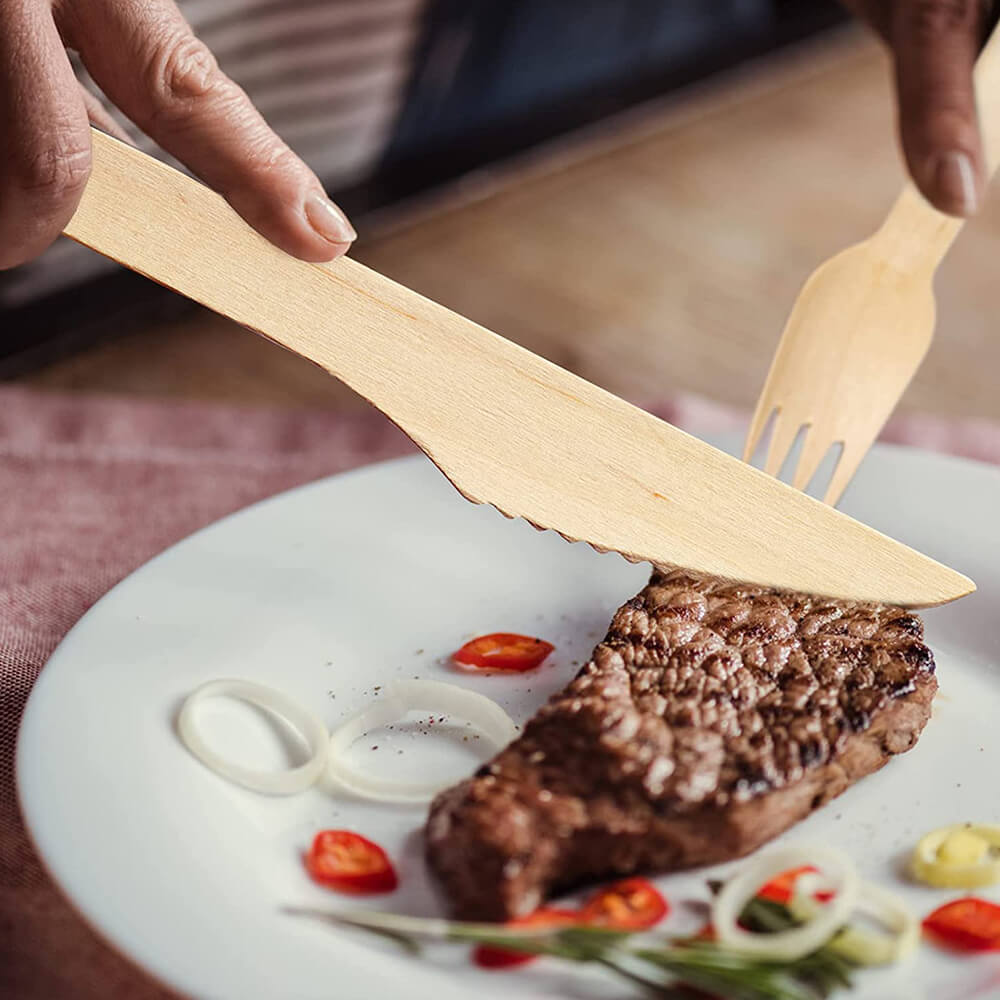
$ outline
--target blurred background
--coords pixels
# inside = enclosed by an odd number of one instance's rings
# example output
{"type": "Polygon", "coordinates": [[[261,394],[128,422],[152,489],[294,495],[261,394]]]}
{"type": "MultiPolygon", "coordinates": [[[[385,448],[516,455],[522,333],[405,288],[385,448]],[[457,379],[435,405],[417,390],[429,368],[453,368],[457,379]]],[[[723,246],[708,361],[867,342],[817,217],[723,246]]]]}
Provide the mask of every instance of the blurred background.
{"type": "MultiPolygon", "coordinates": [[[[362,233],[354,257],[623,396],[646,403],[680,390],[750,407],[794,297],[806,276],[822,259],[875,228],[901,183],[885,57],[875,42],[822,0],[329,0],[182,0],[181,8],[227,72],[245,88],[277,131],[310,163],[362,233]]],[[[0,275],[0,378],[50,388],[353,409],[364,404],[307,363],[63,239],[38,262],[0,275]]],[[[947,414],[1000,417],[1000,402],[982,355],[993,349],[993,269],[1000,219],[994,200],[960,240],[941,273],[939,339],[903,406],[947,414]]],[[[138,145],[161,155],[133,130],[138,145]]]]}

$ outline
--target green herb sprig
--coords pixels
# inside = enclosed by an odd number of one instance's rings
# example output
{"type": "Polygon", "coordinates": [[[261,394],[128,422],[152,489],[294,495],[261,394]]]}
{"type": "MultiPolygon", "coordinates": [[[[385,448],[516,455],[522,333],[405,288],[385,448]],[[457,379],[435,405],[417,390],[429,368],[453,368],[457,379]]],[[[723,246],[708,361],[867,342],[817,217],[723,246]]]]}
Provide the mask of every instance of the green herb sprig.
{"type": "MultiPolygon", "coordinates": [[[[389,938],[413,952],[419,952],[419,940],[450,941],[504,948],[584,964],[597,965],[665,1000],[689,1000],[700,993],[733,1000],[824,1000],[839,989],[850,989],[853,964],[827,945],[795,961],[763,960],[741,954],[714,941],[696,938],[671,938],[646,931],[632,933],[584,926],[555,928],[533,927],[521,928],[401,916],[368,911],[337,912],[291,907],[286,912],[372,932],[389,938]]],[[[785,905],[758,898],[748,903],[740,921],[752,931],[775,932],[794,927],[798,922],[785,905]]]]}

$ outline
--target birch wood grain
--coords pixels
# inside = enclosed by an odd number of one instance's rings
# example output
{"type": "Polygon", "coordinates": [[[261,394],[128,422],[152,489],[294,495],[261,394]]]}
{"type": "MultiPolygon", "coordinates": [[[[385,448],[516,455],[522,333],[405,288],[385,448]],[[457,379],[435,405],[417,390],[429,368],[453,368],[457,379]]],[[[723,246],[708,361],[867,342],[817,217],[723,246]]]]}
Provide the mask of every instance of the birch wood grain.
{"type": "MultiPolygon", "coordinates": [[[[890,66],[880,45],[861,30],[820,39],[574,135],[380,216],[355,218],[362,237],[351,256],[629,400],[654,400],[687,391],[751,411],[795,297],[817,264],[876,229],[904,180],[894,132],[890,66]]],[[[21,377],[38,388],[355,411],[366,407],[360,397],[304,359],[245,334],[236,324],[206,310],[170,322],[120,318],[114,337],[21,377]]],[[[937,274],[938,330],[927,357],[900,403],[900,412],[1000,421],[1000,338],[996,309],[1000,245],[1000,199],[993,196],[967,225],[937,274]]]]}
{"type": "Polygon", "coordinates": [[[276,249],[238,218],[218,194],[132,147],[94,131],[92,175],[66,234],[302,355],[352,387],[400,426],[430,457],[465,497],[564,535],[633,558],[803,591],[916,606],[938,604],[970,592],[969,580],[710,447],[599,388],[346,257],[328,265],[305,264],[276,249]]]}
{"type": "MultiPolygon", "coordinates": [[[[793,307],[772,362],[747,435],[744,458],[751,457],[768,422],[774,418],[765,469],[778,476],[801,432],[802,444],[791,474],[793,486],[806,488],[831,448],[839,444],[841,451],[825,493],[826,502],[836,504],[926,356],[933,337],[936,315],[933,281],[938,268],[962,228],[963,220],[936,211],[909,181],[876,234],[828,259],[809,277],[793,307]]],[[[977,103],[989,173],[995,170],[1000,154],[1000,33],[995,31],[980,55],[975,72],[977,103]]]]}

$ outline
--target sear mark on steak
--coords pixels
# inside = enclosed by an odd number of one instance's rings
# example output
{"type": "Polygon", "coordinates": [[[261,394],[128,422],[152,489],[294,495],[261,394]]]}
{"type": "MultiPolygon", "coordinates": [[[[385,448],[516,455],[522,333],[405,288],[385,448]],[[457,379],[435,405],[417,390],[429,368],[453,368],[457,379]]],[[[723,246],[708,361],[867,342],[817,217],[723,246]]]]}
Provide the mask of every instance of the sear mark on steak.
{"type": "Polygon", "coordinates": [[[922,641],[923,625],[913,614],[889,606],[835,601],[674,572],[655,572],[647,588],[617,611],[608,633],[577,677],[530,720],[520,737],[471,778],[438,795],[427,822],[427,856],[460,918],[501,920],[531,911],[547,896],[587,881],[644,871],[663,872],[740,857],[768,841],[901,752],[913,747],[929,716],[936,685],[933,656],[922,641]]]}

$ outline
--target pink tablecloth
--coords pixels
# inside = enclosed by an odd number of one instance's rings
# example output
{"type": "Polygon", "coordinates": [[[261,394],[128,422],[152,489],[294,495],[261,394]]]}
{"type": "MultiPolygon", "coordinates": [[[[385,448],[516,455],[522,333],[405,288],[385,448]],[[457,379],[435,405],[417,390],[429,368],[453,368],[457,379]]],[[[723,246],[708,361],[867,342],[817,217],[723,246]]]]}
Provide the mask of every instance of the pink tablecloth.
{"type": "MultiPolygon", "coordinates": [[[[48,879],[26,838],[17,808],[13,772],[15,737],[25,702],[44,661],[75,621],[111,586],[158,551],[222,515],[290,486],[408,451],[408,441],[376,413],[346,418],[323,413],[240,410],[200,404],[176,404],[42,395],[10,388],[0,389],[0,997],[34,1000],[154,998],[168,995],[107,947],[81,922],[48,879]]],[[[983,423],[950,424],[931,419],[912,418],[895,422],[885,437],[1000,463],[1000,428],[983,423]]],[[[699,400],[680,399],[654,408],[667,420],[700,432],[741,426],[742,416],[699,400]]]]}

